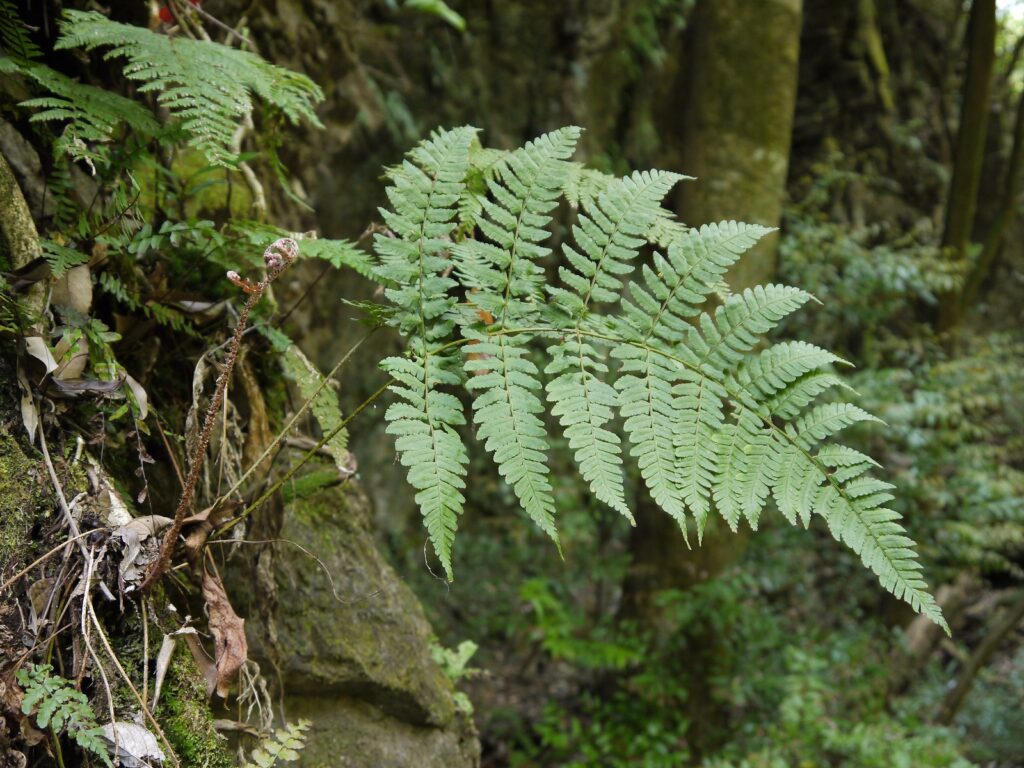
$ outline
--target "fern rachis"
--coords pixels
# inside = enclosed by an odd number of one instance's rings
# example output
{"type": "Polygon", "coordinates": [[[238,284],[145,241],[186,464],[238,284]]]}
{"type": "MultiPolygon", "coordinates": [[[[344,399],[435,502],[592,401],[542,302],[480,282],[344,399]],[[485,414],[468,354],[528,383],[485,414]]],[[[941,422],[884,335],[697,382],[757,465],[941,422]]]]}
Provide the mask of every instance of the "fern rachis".
{"type": "Polygon", "coordinates": [[[396,237],[377,237],[378,274],[396,308],[393,322],[409,340],[409,356],[384,361],[400,400],[388,412],[389,426],[424,513],[434,547],[449,577],[455,522],[462,509],[466,454],[458,428],[464,420],[458,390],[471,393],[478,434],[529,515],[557,541],[546,458],[549,443],[538,391],[545,386],[551,415],[559,420],[581,474],[596,497],[628,516],[620,439],[613,427],[619,416],[633,456],[655,502],[684,526],[690,514],[700,534],[714,509],[735,529],[742,518],[755,528],[770,498],[789,521],[808,523],[812,514],[823,516],[833,535],[853,549],[887,589],[944,627],[944,619],[920,576],[920,566],[896,514],[886,507],[890,486],[870,477],[873,461],[847,448],[819,444],[844,427],[873,417],[848,403],[813,404],[820,393],[843,382],[828,370],[841,359],[805,342],[784,342],[756,351],[764,336],[811,298],[803,290],[781,285],[758,286],[728,297],[713,312],[704,308],[720,291],[726,270],[768,230],[732,222],[692,229],[674,223],[659,203],[681,176],[655,171],[615,180],[586,177],[567,161],[579,131],[568,128],[542,137],[480,170],[469,154],[473,131],[465,128],[432,135],[393,173],[385,219],[396,237]],[[594,191],[577,197],[582,209],[562,252],[559,285],[545,285],[540,264],[557,195],[585,178],[594,191]],[[622,285],[648,241],[666,245],[629,285],[624,298],[622,285]],[[464,181],[473,173],[487,175],[486,191],[467,204],[464,181]],[[546,340],[547,365],[535,365],[531,339],[546,340]],[[461,346],[466,361],[456,367],[452,353],[461,346]],[[442,195],[434,187],[444,174],[442,195]]]}

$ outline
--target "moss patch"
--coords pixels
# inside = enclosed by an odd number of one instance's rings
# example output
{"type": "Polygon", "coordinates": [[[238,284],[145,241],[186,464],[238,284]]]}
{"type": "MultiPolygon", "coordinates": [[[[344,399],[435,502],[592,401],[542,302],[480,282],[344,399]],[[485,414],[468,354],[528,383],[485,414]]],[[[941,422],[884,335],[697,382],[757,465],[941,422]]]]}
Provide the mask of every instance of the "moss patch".
{"type": "Polygon", "coordinates": [[[228,750],[227,743],[216,731],[213,725],[213,717],[208,702],[202,677],[184,644],[179,644],[170,664],[156,715],[183,768],[233,768],[235,762],[228,750]]]}
{"type": "Polygon", "coordinates": [[[33,519],[42,501],[38,480],[40,465],[26,456],[13,436],[5,431],[0,431],[0,574],[16,562],[23,559],[30,541],[29,535],[33,519]]]}

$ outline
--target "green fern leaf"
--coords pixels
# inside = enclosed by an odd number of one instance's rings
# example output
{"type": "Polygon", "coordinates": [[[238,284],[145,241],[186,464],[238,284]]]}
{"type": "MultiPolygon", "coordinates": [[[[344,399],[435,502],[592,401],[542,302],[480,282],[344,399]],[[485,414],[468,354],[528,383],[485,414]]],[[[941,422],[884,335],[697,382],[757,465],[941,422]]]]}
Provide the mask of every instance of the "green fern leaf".
{"type": "Polygon", "coordinates": [[[21,17],[18,7],[9,0],[0,0],[0,44],[4,53],[17,65],[23,66],[40,57],[42,53],[29,36],[27,27],[21,17]]]}
{"type": "Polygon", "coordinates": [[[718,458],[715,436],[724,427],[723,403],[727,393],[721,385],[709,378],[687,369],[682,376],[682,381],[672,388],[678,415],[673,423],[676,471],[685,502],[694,516],[698,532],[698,541],[702,540],[711,506],[711,490],[718,458]]]}
{"type": "Polygon", "coordinates": [[[829,403],[816,407],[796,421],[788,430],[800,447],[808,448],[814,443],[831,436],[842,429],[855,423],[863,421],[873,421],[881,423],[881,420],[858,407],[847,403],[829,403]]]}
{"type": "MultiPolygon", "coordinates": [[[[578,249],[566,244],[563,251],[571,266],[559,268],[562,281],[571,288],[549,288],[554,303],[567,316],[574,319],[578,330],[591,304],[618,301],[623,276],[632,271],[633,263],[660,208],[660,202],[681,176],[661,171],[635,174],[610,185],[600,194],[572,229],[578,249]]],[[[606,428],[618,403],[618,393],[597,375],[607,373],[607,368],[592,345],[570,331],[567,340],[549,348],[552,360],[545,372],[556,376],[547,387],[553,415],[558,415],[580,470],[596,497],[634,521],[626,502],[621,470],[621,445],[617,435],[606,428]]]]}
{"type": "Polygon", "coordinates": [[[434,135],[390,173],[389,210],[381,212],[393,236],[377,237],[378,265],[374,272],[394,306],[392,320],[408,341],[408,357],[385,360],[398,401],[388,409],[388,422],[426,518],[432,541],[450,577],[451,540],[461,506],[467,456],[456,431],[464,419],[459,399],[444,389],[461,386],[471,393],[478,434],[529,515],[555,539],[540,377],[530,340],[550,338],[544,370],[550,414],[559,420],[581,474],[594,496],[631,519],[622,472],[622,447],[612,423],[619,414],[634,458],[653,499],[685,529],[689,513],[701,539],[712,508],[735,530],[743,519],[756,529],[769,495],[790,523],[808,525],[813,514],[824,516],[834,536],[859,554],[885,587],[944,627],[941,613],[927,592],[912,547],[888,504],[891,487],[871,476],[875,462],[851,448],[818,444],[853,423],[877,419],[849,403],[812,404],[830,387],[845,386],[830,368],[845,362],[826,350],[801,342],[784,342],[758,351],[764,336],[812,297],[799,289],[778,285],[756,286],[733,296],[724,281],[728,268],[769,229],[730,222],[693,229],[679,225],[659,203],[680,176],[651,171],[616,180],[568,161],[579,132],[571,128],[549,134],[514,152],[486,157],[467,128],[434,135]],[[549,286],[538,261],[549,255],[550,215],[560,194],[581,210],[564,251],[559,286],[549,286]],[[663,246],[622,298],[622,283],[645,244],[663,246]],[[614,383],[606,361],[609,354],[620,363],[614,383]],[[462,346],[465,358],[460,366],[450,351],[462,346]]]}
{"type": "Polygon", "coordinates": [[[715,311],[713,319],[707,314],[702,314],[699,321],[700,331],[690,327],[686,346],[688,352],[696,357],[695,363],[699,366],[709,365],[720,371],[731,370],[744,360],[743,356],[759,342],[761,336],[774,328],[782,318],[796,310],[811,297],[800,289],[785,286],[767,285],[746,289],[742,293],[731,297],[715,311]]]}
{"type": "Polygon", "coordinates": [[[140,92],[158,92],[158,102],[167,109],[190,138],[190,142],[214,164],[232,165],[237,161],[232,151],[233,136],[239,122],[253,111],[252,95],[277,108],[294,124],[304,121],[321,126],[313,108],[324,97],[321,89],[305,76],[274,66],[255,54],[208,41],[162,35],[144,28],[113,22],[97,12],[67,10],[61,26],[62,34],[55,47],[59,50],[81,47],[88,51],[108,47],[105,58],[126,58],[124,73],[127,78],[141,82],[140,92]]]}
{"type": "Polygon", "coordinates": [[[637,462],[642,477],[656,504],[678,522],[686,538],[687,534],[685,512],[686,508],[682,490],[676,478],[676,454],[673,434],[678,426],[676,402],[671,388],[680,376],[679,366],[645,349],[639,349],[624,343],[615,348],[611,354],[621,359],[620,376],[614,383],[619,394],[620,412],[625,420],[623,425],[630,442],[630,453],[637,462]]]}
{"type": "Polygon", "coordinates": [[[411,159],[392,171],[388,194],[395,211],[381,211],[395,237],[377,236],[374,244],[380,260],[377,273],[393,284],[384,293],[399,309],[391,321],[410,338],[410,358],[387,358],[381,365],[397,382],[390,388],[401,400],[387,410],[388,432],[396,437],[396,449],[413,487],[434,549],[449,579],[453,578],[451,563],[452,542],[464,501],[462,493],[468,457],[462,440],[454,428],[465,423],[461,401],[437,387],[461,383],[456,357],[434,350],[434,345],[449,335],[455,323],[449,315],[455,301],[446,294],[456,283],[448,276],[450,235],[455,227],[455,208],[463,188],[469,162],[469,145],[475,131],[467,127],[433,135],[411,152],[411,159]]]}
{"type": "Polygon", "coordinates": [[[836,387],[850,390],[850,386],[837,376],[831,373],[818,371],[809,373],[799,378],[767,399],[765,405],[769,412],[782,419],[788,419],[792,418],[801,412],[803,408],[827,390],[836,387]]]}
{"type": "MultiPolygon", "coordinates": [[[[513,317],[519,323],[529,317],[543,281],[543,270],[535,263],[551,251],[539,244],[546,239],[551,210],[555,207],[581,130],[571,126],[541,137],[501,159],[487,185],[492,197],[479,197],[481,212],[476,224],[490,243],[469,239],[453,249],[464,282],[485,290],[474,296],[479,307],[493,318],[496,330],[506,328],[513,317]]],[[[538,415],[544,408],[536,393],[541,387],[536,366],[526,358],[529,335],[499,336],[491,340],[486,334],[468,328],[462,333],[473,342],[466,346],[466,370],[472,373],[466,387],[479,393],[473,403],[474,419],[479,426],[478,434],[496,461],[500,474],[513,489],[527,514],[557,543],[554,521],[555,508],[546,460],[546,430],[538,415]]]]}

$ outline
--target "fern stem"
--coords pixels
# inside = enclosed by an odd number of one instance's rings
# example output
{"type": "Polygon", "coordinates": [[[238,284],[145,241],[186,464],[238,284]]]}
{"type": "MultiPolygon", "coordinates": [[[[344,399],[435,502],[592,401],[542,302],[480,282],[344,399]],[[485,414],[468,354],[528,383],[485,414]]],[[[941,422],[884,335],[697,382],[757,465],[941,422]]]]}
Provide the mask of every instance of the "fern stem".
{"type": "Polygon", "coordinates": [[[240,350],[242,338],[248,322],[249,315],[267,288],[294,260],[298,252],[298,244],[288,238],[282,238],[271,244],[264,252],[264,260],[268,268],[266,276],[256,284],[241,280],[234,272],[228,272],[228,278],[245,289],[249,295],[236,325],[222,373],[218,378],[216,390],[207,410],[199,441],[192,459],[189,473],[170,527],[163,540],[159,554],[140,585],[140,590],[145,591],[166,572],[183,523],[192,502],[214,426],[240,350]]]}
{"type": "MultiPolygon", "coordinates": [[[[273,440],[235,483],[231,488],[214,501],[211,510],[211,514],[220,508],[220,506],[236,493],[252,474],[271,454],[301,417],[311,408],[313,403],[320,394],[330,383],[355,352],[372,334],[377,329],[373,329],[365,336],[356,342],[321,380],[319,384],[273,440]]],[[[335,436],[339,431],[331,432],[331,437],[335,436]]]]}

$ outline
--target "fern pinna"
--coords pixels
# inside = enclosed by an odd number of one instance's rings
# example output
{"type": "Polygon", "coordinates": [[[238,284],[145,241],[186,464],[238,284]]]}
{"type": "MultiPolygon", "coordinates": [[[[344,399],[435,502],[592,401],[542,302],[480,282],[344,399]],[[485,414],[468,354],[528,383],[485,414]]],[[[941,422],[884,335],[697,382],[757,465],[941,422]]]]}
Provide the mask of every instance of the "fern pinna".
{"type": "Polygon", "coordinates": [[[755,530],[769,497],[787,520],[807,526],[813,513],[823,517],[833,535],[855,551],[889,591],[945,628],[941,610],[927,590],[916,555],[896,513],[886,508],[892,486],[871,476],[875,463],[861,452],[823,442],[848,425],[874,417],[842,401],[815,405],[817,396],[843,383],[830,369],[843,361],[824,349],[794,340],[763,347],[763,336],[812,297],[797,288],[765,284],[731,295],[723,282],[727,269],[770,230],[733,221],[688,228],[673,221],[660,202],[682,176],[660,171],[638,172],[619,180],[582,169],[570,160],[581,130],[563,127],[503,156],[478,148],[475,129],[463,127],[433,134],[390,171],[389,210],[382,210],[389,232],[376,235],[377,273],[395,307],[392,322],[408,341],[408,355],[383,361],[397,399],[386,416],[437,555],[451,579],[452,544],[462,506],[468,457],[459,429],[467,420],[459,390],[469,394],[477,434],[528,515],[557,543],[544,398],[561,426],[582,476],[595,496],[631,520],[622,468],[627,450],[656,503],[686,530],[691,520],[700,540],[713,509],[735,530],[743,519],[755,530]],[[549,256],[552,212],[563,196],[580,206],[570,241],[563,244],[558,284],[549,285],[541,262],[549,256]],[[651,259],[638,258],[649,243],[662,247],[651,259]],[[534,362],[541,353],[549,360],[543,370],[534,362]]]}

